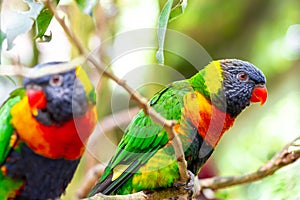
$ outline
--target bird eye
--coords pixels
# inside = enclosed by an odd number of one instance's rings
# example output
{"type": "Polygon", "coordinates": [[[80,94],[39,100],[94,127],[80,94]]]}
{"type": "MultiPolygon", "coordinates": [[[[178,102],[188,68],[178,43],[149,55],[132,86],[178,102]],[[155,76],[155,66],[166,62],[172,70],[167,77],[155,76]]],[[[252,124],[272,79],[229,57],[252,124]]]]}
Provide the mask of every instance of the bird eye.
{"type": "Polygon", "coordinates": [[[51,77],[49,82],[51,86],[60,86],[61,85],[63,81],[63,77],[60,75],[59,75],[55,74],[57,75],[52,75],[52,77],[51,77]]]}
{"type": "Polygon", "coordinates": [[[244,82],[249,80],[249,78],[248,74],[244,72],[241,72],[237,74],[237,78],[241,81],[245,81],[244,82]]]}

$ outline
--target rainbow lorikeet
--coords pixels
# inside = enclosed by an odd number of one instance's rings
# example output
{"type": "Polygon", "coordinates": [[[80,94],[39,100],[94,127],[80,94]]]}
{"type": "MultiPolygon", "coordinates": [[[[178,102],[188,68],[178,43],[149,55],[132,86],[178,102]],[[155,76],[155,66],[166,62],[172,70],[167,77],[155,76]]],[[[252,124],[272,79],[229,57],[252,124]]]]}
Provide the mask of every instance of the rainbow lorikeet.
{"type": "MultiPolygon", "coordinates": [[[[201,167],[211,155],[223,134],[232,126],[237,116],[252,102],[259,102],[263,105],[267,99],[266,80],[264,74],[251,63],[235,59],[227,59],[225,60],[213,61],[188,80],[184,80],[171,83],[169,86],[159,92],[150,100],[149,105],[167,119],[178,121],[174,128],[181,140],[189,171],[193,173],[198,173],[201,167]]],[[[103,194],[127,194],[145,190],[170,187],[178,181],[179,177],[178,165],[174,155],[174,150],[168,138],[166,131],[160,126],[156,124],[141,110],[133,119],[126,129],[114,155],[105,170],[101,178],[91,191],[90,196],[100,192],[103,194]]]]}
{"type": "MultiPolygon", "coordinates": [[[[95,92],[93,86],[82,68],[78,66],[76,68],[60,74],[48,75],[34,79],[24,78],[24,88],[20,88],[12,92],[8,100],[4,103],[0,109],[0,199],[54,199],[59,197],[63,192],[72,178],[76,168],[84,151],[84,146],[96,123],[97,118],[95,106],[95,92]]],[[[39,68],[51,65],[59,64],[61,62],[54,62],[38,65],[34,68],[39,68]]]]}

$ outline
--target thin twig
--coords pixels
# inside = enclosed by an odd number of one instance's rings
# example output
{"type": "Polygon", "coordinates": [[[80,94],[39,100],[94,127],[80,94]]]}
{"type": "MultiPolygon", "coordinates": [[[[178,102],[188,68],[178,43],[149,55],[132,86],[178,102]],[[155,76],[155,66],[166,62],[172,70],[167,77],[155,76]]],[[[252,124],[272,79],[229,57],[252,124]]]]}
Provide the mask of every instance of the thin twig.
{"type": "Polygon", "coordinates": [[[85,176],[83,182],[82,180],[82,185],[80,186],[78,190],[75,198],[79,200],[80,199],[87,197],[92,188],[95,184],[99,178],[103,173],[106,166],[102,164],[98,164],[89,169],[85,176]]]}
{"type": "Polygon", "coordinates": [[[60,17],[53,6],[50,0],[48,0],[44,3],[53,14],[55,18],[59,23],[67,35],[77,48],[82,55],[86,57],[89,62],[97,69],[99,73],[103,73],[106,76],[111,79],[126,90],[130,95],[132,100],[134,100],[140,108],[144,110],[145,114],[148,114],[151,119],[158,124],[165,128],[168,134],[169,140],[173,140],[172,145],[174,146],[176,159],[177,159],[180,170],[180,181],[184,182],[188,181],[189,176],[187,172],[187,165],[185,160],[183,151],[180,140],[176,134],[173,129],[174,122],[164,118],[149,106],[147,99],[142,96],[127,84],[124,80],[120,79],[112,73],[108,72],[103,65],[103,64],[98,61],[92,54],[88,54],[88,51],[84,47],[78,38],[66,24],[65,19],[60,17]]]}
{"type": "Polygon", "coordinates": [[[92,197],[86,198],[81,200],[125,200],[123,199],[130,200],[139,200],[148,199],[147,195],[143,192],[139,192],[137,193],[126,195],[104,195],[100,193],[95,195],[92,197]]]}
{"type": "Polygon", "coordinates": [[[197,180],[199,185],[197,190],[208,188],[213,189],[219,189],[231,186],[252,182],[263,179],[264,178],[275,173],[279,169],[296,161],[300,156],[300,136],[288,144],[280,151],[269,161],[257,170],[257,171],[239,176],[217,177],[210,178],[206,179],[197,180]]]}
{"type": "MultiPolygon", "coordinates": [[[[150,191],[146,192],[140,191],[142,192],[135,193],[128,195],[104,195],[102,194],[93,196],[90,200],[114,199],[118,200],[119,199],[168,199],[168,198],[177,196],[178,197],[185,197],[189,195],[188,191],[183,188],[177,188],[173,187],[175,188],[166,188],[163,190],[150,192],[150,191]]],[[[78,191],[77,196],[74,198],[78,200],[87,197],[91,189],[95,184],[102,174],[105,168],[105,165],[99,164],[91,168],[88,172],[84,179],[83,184],[78,191]]]]}
{"type": "MultiPolygon", "coordinates": [[[[120,126],[127,125],[128,125],[134,116],[139,110],[138,106],[133,108],[127,109],[113,114],[105,117],[98,123],[99,127],[101,127],[100,131],[98,131],[94,132],[90,139],[94,142],[93,138],[99,138],[101,133],[102,134],[113,131],[120,126]],[[115,122],[117,121],[118,123],[115,122]]],[[[92,166],[85,175],[84,179],[82,182],[81,186],[78,188],[77,193],[76,199],[79,199],[87,197],[92,188],[95,184],[102,174],[106,166],[102,164],[97,164],[93,166],[92,166]]],[[[91,156],[86,157],[87,164],[88,163],[98,163],[98,161],[92,156],[91,156]]],[[[90,143],[86,144],[88,145],[87,149],[90,149],[94,147],[88,146],[92,143],[90,143]]]]}
{"type": "Polygon", "coordinates": [[[36,78],[41,77],[47,75],[60,73],[73,69],[77,66],[82,64],[87,60],[83,57],[77,57],[71,61],[64,63],[59,64],[55,64],[55,67],[53,67],[53,64],[43,67],[44,68],[35,69],[18,65],[1,65],[0,68],[0,76],[20,76],[30,78],[36,78]]]}
{"type": "MultiPolygon", "coordinates": [[[[300,137],[299,137],[289,143],[270,160],[257,170],[257,171],[243,175],[239,176],[220,177],[216,177],[204,179],[198,180],[200,179],[195,179],[195,193],[192,199],[199,199],[199,195],[202,190],[207,189],[211,189],[215,190],[241,184],[248,183],[260,180],[275,173],[275,172],[283,167],[291,164],[300,158],[300,137]]],[[[182,190],[174,188],[166,188],[166,189],[150,192],[143,193],[139,192],[136,196],[136,193],[135,193],[125,197],[129,197],[132,199],[167,199],[175,197],[180,197],[184,199],[189,192],[186,190],[182,190]],[[139,195],[142,194],[147,197],[140,198],[139,195]]],[[[100,200],[105,199],[106,196],[94,196],[93,200],[100,200]]],[[[119,200],[123,196],[118,196],[117,196],[119,200]]],[[[111,197],[116,197],[115,195],[111,197]]]]}

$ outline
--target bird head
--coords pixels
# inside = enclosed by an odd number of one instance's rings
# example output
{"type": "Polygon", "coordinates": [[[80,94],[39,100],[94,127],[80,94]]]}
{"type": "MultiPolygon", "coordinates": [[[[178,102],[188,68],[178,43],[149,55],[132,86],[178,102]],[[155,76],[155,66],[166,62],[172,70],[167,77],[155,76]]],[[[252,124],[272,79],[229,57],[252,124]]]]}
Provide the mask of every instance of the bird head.
{"type": "MultiPolygon", "coordinates": [[[[33,79],[25,77],[23,83],[26,90],[26,94],[28,98],[28,102],[33,114],[38,121],[45,125],[52,125],[54,124],[59,125],[73,118],[80,117],[84,115],[89,108],[89,106],[95,103],[95,95],[93,87],[82,68],[78,66],[78,67],[62,73],[49,75],[33,79]]],[[[35,66],[36,69],[46,66],[59,64],[63,62],[52,62],[35,66]]]]}
{"type": "Polygon", "coordinates": [[[253,101],[254,103],[258,102],[262,105],[266,102],[267,96],[266,79],[262,71],[257,68],[252,64],[248,62],[236,59],[226,59],[219,61],[222,73],[223,80],[222,83],[222,91],[225,97],[226,103],[226,109],[229,114],[234,117],[238,115],[244,108],[250,105],[253,101]]]}
{"type": "Polygon", "coordinates": [[[190,82],[192,83],[193,88],[201,92],[206,98],[210,99],[211,103],[224,112],[228,113],[232,117],[236,117],[246,107],[250,105],[250,103],[260,102],[261,106],[265,103],[267,98],[266,79],[263,73],[251,63],[236,59],[225,59],[223,60],[214,61],[209,64],[195,76],[191,78],[190,82]]]}

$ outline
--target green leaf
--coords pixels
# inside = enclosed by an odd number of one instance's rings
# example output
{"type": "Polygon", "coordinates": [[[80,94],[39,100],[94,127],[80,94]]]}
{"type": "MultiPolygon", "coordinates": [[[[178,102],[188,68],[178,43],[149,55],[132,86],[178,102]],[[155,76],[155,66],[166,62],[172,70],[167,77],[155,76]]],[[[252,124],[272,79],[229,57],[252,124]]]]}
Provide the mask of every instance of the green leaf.
{"type": "Polygon", "coordinates": [[[43,3],[34,1],[35,0],[24,0],[24,2],[28,4],[29,8],[29,10],[24,12],[14,12],[10,17],[8,20],[7,28],[6,32],[7,40],[7,49],[10,50],[13,46],[13,42],[17,36],[26,33],[31,29],[34,22],[37,18],[44,6],[43,3]]]}
{"type": "Polygon", "coordinates": [[[164,47],[164,43],[167,26],[169,19],[172,6],[173,2],[173,0],[168,0],[164,6],[160,14],[158,21],[158,44],[159,48],[156,54],[156,58],[157,58],[159,64],[164,64],[164,51],[163,53],[164,47]]]}
{"type": "Polygon", "coordinates": [[[35,38],[42,38],[44,35],[53,17],[53,15],[49,10],[48,8],[43,8],[43,9],[37,18],[36,23],[36,34],[35,38]]]}
{"type": "Polygon", "coordinates": [[[41,37],[40,38],[39,42],[50,42],[52,38],[52,33],[51,30],[49,35],[44,35],[41,37]]]}
{"type": "Polygon", "coordinates": [[[100,0],[76,0],[77,5],[78,5],[82,12],[88,15],[92,16],[92,13],[93,9],[98,2],[100,0]]]}
{"type": "MultiPolygon", "coordinates": [[[[52,34],[48,35],[50,36],[45,35],[45,33],[53,17],[53,15],[49,10],[48,8],[44,7],[38,16],[36,20],[36,34],[35,38],[39,38],[43,41],[41,42],[47,42],[51,41],[52,37],[52,34]]],[[[58,4],[60,0],[56,0],[56,4],[58,4]]]]}
{"type": "Polygon", "coordinates": [[[174,20],[179,16],[184,13],[184,11],[187,5],[187,0],[178,0],[178,1],[174,7],[172,8],[173,2],[174,4],[173,0],[168,0],[164,6],[160,14],[158,21],[158,44],[159,48],[156,54],[156,58],[157,58],[159,64],[164,64],[164,43],[167,27],[168,23],[174,20]]]}

